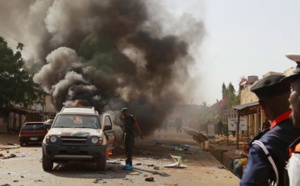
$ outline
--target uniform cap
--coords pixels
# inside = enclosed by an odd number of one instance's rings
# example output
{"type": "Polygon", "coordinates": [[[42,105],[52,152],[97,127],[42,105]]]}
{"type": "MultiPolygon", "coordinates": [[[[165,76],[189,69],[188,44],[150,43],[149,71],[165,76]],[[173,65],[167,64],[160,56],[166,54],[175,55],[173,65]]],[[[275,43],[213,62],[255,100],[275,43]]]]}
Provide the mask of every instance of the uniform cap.
{"type": "Polygon", "coordinates": [[[290,85],[286,83],[281,81],[285,76],[276,74],[277,75],[270,75],[266,77],[265,77],[251,87],[250,91],[254,92],[257,96],[260,99],[264,98],[268,98],[281,95],[290,91],[290,85]]]}
{"type": "Polygon", "coordinates": [[[286,57],[290,59],[291,60],[295,61],[297,65],[295,71],[293,73],[282,79],[282,81],[289,84],[295,80],[295,79],[300,78],[300,55],[298,54],[286,54],[286,57]]]}
{"type": "Polygon", "coordinates": [[[127,109],[129,108],[125,107],[121,109],[121,112],[125,112],[129,110],[127,109]]]}

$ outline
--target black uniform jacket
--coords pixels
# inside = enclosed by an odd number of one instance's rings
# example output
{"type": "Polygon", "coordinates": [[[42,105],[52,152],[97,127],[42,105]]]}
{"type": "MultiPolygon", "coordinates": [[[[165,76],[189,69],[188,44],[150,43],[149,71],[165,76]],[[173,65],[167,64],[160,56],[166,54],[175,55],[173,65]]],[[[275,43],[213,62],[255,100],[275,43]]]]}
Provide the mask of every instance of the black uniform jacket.
{"type": "MultiPolygon", "coordinates": [[[[277,124],[277,125],[266,133],[259,139],[266,147],[270,153],[274,160],[278,170],[279,176],[279,185],[284,185],[284,172],[286,164],[288,160],[288,148],[291,143],[300,135],[300,129],[295,128],[292,123],[291,119],[285,119],[277,124]]],[[[276,180],[275,174],[273,170],[272,166],[264,152],[258,145],[253,145],[250,149],[248,160],[243,176],[240,183],[241,186],[252,185],[268,185],[269,180],[273,181],[276,180]]]]}

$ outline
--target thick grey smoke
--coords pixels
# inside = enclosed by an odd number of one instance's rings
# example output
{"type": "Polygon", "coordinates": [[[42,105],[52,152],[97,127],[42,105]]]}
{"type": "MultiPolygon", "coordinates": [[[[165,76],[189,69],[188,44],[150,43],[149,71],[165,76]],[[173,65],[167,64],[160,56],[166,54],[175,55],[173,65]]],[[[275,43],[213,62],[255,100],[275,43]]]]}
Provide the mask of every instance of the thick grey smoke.
{"type": "Polygon", "coordinates": [[[184,102],[187,91],[191,91],[190,82],[189,69],[195,62],[189,53],[194,40],[202,40],[203,30],[203,23],[185,16],[183,26],[188,28],[178,28],[176,35],[166,33],[158,20],[152,19],[154,4],[143,0],[129,0],[125,1],[115,0],[63,0],[23,1],[0,1],[0,13],[4,8],[10,17],[10,33],[16,34],[24,44],[30,58],[26,64],[29,71],[35,74],[34,81],[42,85],[42,88],[52,96],[55,109],[60,110],[62,106],[71,104],[78,100],[84,100],[91,105],[95,106],[99,112],[111,110],[116,112],[124,106],[129,107],[130,112],[135,115],[142,128],[144,134],[148,134],[158,127],[176,105],[184,102]],[[7,11],[7,7],[12,8],[23,16],[22,22],[13,15],[7,11]],[[22,25],[22,30],[17,28],[18,23],[22,25]]]}

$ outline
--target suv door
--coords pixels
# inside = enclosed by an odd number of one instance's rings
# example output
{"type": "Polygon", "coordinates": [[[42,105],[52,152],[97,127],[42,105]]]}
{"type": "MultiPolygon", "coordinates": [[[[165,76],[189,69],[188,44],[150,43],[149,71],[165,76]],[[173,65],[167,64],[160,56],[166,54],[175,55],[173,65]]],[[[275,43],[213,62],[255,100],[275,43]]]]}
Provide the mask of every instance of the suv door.
{"type": "Polygon", "coordinates": [[[103,117],[103,122],[102,122],[104,127],[103,130],[107,140],[107,151],[114,149],[115,137],[115,135],[112,124],[112,120],[109,114],[104,114],[103,117]]]}

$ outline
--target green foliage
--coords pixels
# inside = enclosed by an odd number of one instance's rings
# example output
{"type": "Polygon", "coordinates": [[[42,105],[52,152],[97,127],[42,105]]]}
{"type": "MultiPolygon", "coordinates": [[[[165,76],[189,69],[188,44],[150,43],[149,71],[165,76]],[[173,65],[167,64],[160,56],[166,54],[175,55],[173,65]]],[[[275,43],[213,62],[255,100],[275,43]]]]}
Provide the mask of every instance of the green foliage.
{"type": "Polygon", "coordinates": [[[20,43],[18,45],[17,50],[15,53],[12,49],[7,46],[7,42],[0,36],[0,107],[7,107],[12,104],[18,104],[21,106],[28,107],[26,106],[31,105],[35,102],[38,101],[41,93],[39,93],[37,84],[33,83],[32,76],[27,73],[23,68],[24,62],[22,58],[21,50],[23,49],[24,45],[20,43]]]}
{"type": "Polygon", "coordinates": [[[216,111],[210,107],[209,106],[208,107],[206,102],[203,102],[201,106],[200,111],[198,118],[201,123],[203,124],[209,121],[213,122],[217,122],[219,117],[216,111]]]}
{"type": "Polygon", "coordinates": [[[227,89],[224,83],[222,85],[222,99],[226,98],[227,94],[227,89]]]}
{"type": "Polygon", "coordinates": [[[240,103],[240,93],[239,91],[237,95],[236,96],[236,92],[234,87],[231,82],[230,82],[227,88],[223,82],[222,87],[222,93],[223,99],[227,101],[227,108],[231,108],[232,106],[237,105],[240,103]]]}

